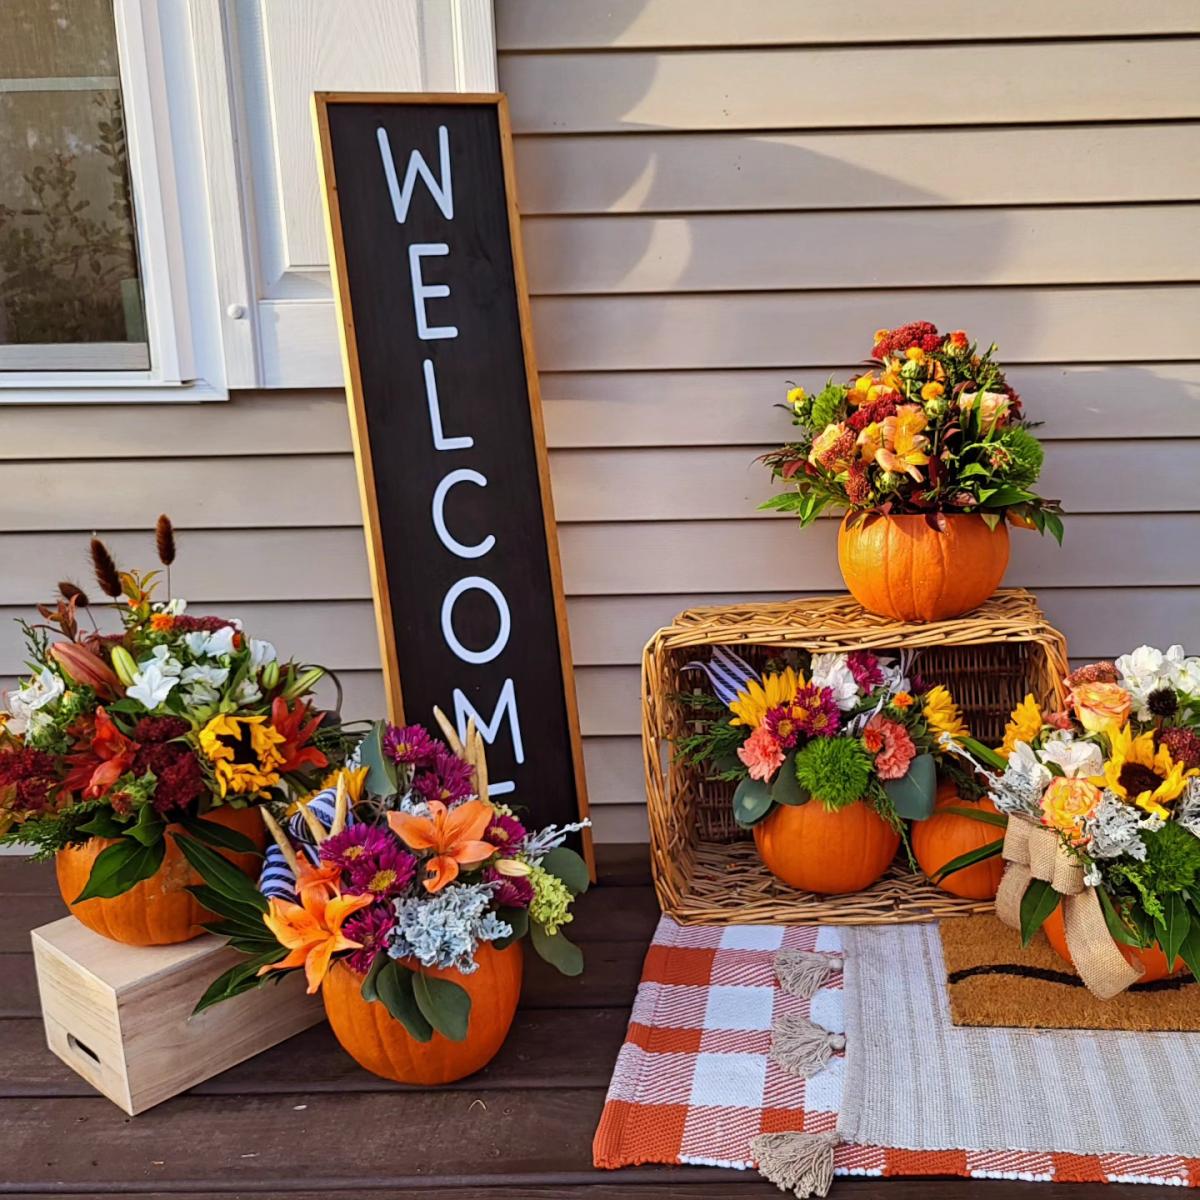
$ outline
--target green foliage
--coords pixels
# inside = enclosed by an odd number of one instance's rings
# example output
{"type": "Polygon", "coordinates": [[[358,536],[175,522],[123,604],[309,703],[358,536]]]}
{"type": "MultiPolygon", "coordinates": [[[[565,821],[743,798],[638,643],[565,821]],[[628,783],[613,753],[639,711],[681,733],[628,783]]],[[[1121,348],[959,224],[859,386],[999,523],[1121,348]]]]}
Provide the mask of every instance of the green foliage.
{"type": "Polygon", "coordinates": [[[764,818],[770,810],[772,803],[772,793],[766,782],[746,777],[739,782],[732,797],[732,805],[734,817],[738,824],[744,828],[750,828],[764,818]]]}
{"type": "Polygon", "coordinates": [[[451,980],[417,972],[413,974],[412,985],[413,995],[421,1014],[436,1032],[452,1041],[463,1041],[467,1036],[471,1006],[471,996],[462,986],[451,980]]]}
{"type": "MultiPolygon", "coordinates": [[[[714,772],[719,779],[740,779],[745,777],[746,771],[737,756],[737,752],[750,731],[743,725],[733,726],[728,708],[713,697],[706,697],[710,704],[699,704],[692,706],[702,712],[713,711],[724,715],[719,719],[701,720],[699,729],[678,739],[675,743],[674,752],[677,761],[714,772]]],[[[690,702],[694,697],[688,696],[680,698],[690,702]]]]}
{"type": "Polygon", "coordinates": [[[1004,431],[999,440],[1000,445],[1009,453],[1010,462],[1003,475],[1008,482],[1020,486],[1029,486],[1036,482],[1040,474],[1044,458],[1044,451],[1040,442],[1023,427],[1014,427],[1004,431]]]}
{"type": "Polygon", "coordinates": [[[578,976],[583,971],[583,956],[579,948],[565,937],[560,931],[552,934],[540,923],[535,919],[530,921],[530,943],[541,958],[554,967],[562,974],[568,976],[578,976]]]}
{"type": "Polygon", "coordinates": [[[86,885],[72,903],[94,898],[112,898],[123,894],[136,884],[152,876],[161,865],[165,852],[165,844],[160,837],[146,845],[133,838],[122,838],[102,851],[94,862],[86,885]]]}
{"type": "Polygon", "coordinates": [[[1034,935],[1042,926],[1060,902],[1060,897],[1049,882],[1038,880],[1032,880],[1027,887],[1020,904],[1020,930],[1023,946],[1028,946],[1034,935]]]}
{"type": "Polygon", "coordinates": [[[831,381],[812,399],[812,406],[809,421],[810,428],[819,432],[840,417],[848,389],[831,381]]]}
{"type": "Polygon", "coordinates": [[[795,760],[795,773],[799,784],[813,796],[820,798],[828,809],[834,810],[855,802],[866,794],[872,777],[872,759],[858,739],[845,737],[815,738],[798,751],[795,760]]]}
{"type": "Polygon", "coordinates": [[[586,863],[580,855],[566,846],[559,846],[546,854],[540,865],[543,870],[561,880],[571,894],[576,896],[587,891],[590,884],[590,879],[586,863]]]}
{"type": "Polygon", "coordinates": [[[1169,896],[1195,890],[1200,873],[1200,840],[1176,823],[1169,822],[1156,831],[1142,833],[1147,852],[1146,860],[1139,862],[1130,858],[1122,858],[1105,865],[1106,882],[1120,894],[1135,897],[1143,913],[1157,925],[1166,926],[1169,916],[1167,900],[1169,896]]]}

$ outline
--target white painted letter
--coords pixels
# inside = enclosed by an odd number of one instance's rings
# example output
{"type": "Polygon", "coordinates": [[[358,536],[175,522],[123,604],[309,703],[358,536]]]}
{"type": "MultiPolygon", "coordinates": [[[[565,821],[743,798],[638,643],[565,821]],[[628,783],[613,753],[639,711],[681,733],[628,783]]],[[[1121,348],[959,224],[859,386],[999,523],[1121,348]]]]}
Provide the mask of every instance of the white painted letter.
{"type": "MultiPolygon", "coordinates": [[[[506,713],[510,719],[515,761],[521,765],[525,760],[513,680],[509,677],[504,683],[490,721],[485,721],[460,689],[454,689],[453,698],[455,713],[455,722],[460,738],[465,739],[469,719],[473,719],[483,738],[490,745],[494,744],[499,731],[500,723],[506,713]]],[[[515,790],[515,784],[509,780],[489,784],[489,796],[510,793],[515,790]]]]}
{"type": "Polygon", "coordinates": [[[398,185],[396,170],[387,132],[381,125],[377,130],[377,139],[396,221],[401,224],[405,223],[417,176],[420,175],[446,219],[453,220],[453,202],[448,132],[445,126],[440,126],[438,132],[441,182],[436,181],[422,155],[415,148],[410,155],[402,187],[398,185]]]}
{"type": "Polygon", "coordinates": [[[425,359],[423,363],[425,385],[434,445],[436,450],[450,450],[473,448],[473,438],[469,436],[444,437],[440,411],[440,404],[432,360],[425,359]]]}
{"type": "Polygon", "coordinates": [[[498,656],[506,646],[511,630],[510,612],[506,599],[493,582],[481,577],[464,577],[451,587],[444,598],[441,613],[442,631],[447,644],[462,661],[478,665],[486,664],[498,656]],[[459,597],[469,590],[481,590],[491,597],[496,605],[500,619],[500,628],[492,644],[483,651],[472,651],[463,646],[454,632],[452,619],[454,605],[459,597]]]}
{"type": "Polygon", "coordinates": [[[457,338],[458,331],[455,326],[429,326],[425,306],[426,298],[449,298],[450,288],[445,284],[427,284],[423,281],[421,260],[422,256],[444,256],[450,254],[447,243],[415,243],[409,246],[409,260],[412,292],[418,335],[421,340],[431,340],[457,338]]]}
{"type": "Polygon", "coordinates": [[[483,540],[473,546],[467,546],[457,541],[449,532],[445,523],[444,507],[446,498],[451,488],[460,482],[469,482],[481,487],[487,487],[487,479],[477,471],[465,467],[451,472],[442,479],[435,490],[432,507],[433,521],[439,538],[444,546],[457,556],[464,558],[478,558],[489,552],[495,544],[496,538],[490,533],[483,540]]]}

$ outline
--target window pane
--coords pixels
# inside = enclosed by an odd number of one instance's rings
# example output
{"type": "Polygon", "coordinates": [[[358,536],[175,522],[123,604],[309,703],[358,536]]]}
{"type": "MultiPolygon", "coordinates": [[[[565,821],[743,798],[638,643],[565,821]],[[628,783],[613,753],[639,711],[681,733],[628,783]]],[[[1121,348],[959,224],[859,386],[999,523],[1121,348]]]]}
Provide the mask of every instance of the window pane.
{"type": "Polygon", "coordinates": [[[149,366],[120,88],[112,0],[4,0],[0,49],[0,369],[143,369],[149,366]]]}

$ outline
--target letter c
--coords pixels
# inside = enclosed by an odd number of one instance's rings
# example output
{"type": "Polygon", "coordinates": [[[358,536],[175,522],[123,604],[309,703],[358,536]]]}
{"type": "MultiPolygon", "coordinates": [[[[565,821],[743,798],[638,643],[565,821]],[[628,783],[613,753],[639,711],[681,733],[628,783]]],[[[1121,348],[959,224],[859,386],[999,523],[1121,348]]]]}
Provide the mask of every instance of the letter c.
{"type": "Polygon", "coordinates": [[[477,558],[486,554],[494,547],[496,539],[492,533],[473,546],[467,546],[458,541],[450,534],[445,523],[444,504],[451,488],[457,484],[467,482],[483,487],[487,487],[487,479],[477,471],[466,468],[460,468],[449,473],[440,481],[433,496],[432,513],[435,529],[442,544],[455,555],[467,559],[477,558]]]}

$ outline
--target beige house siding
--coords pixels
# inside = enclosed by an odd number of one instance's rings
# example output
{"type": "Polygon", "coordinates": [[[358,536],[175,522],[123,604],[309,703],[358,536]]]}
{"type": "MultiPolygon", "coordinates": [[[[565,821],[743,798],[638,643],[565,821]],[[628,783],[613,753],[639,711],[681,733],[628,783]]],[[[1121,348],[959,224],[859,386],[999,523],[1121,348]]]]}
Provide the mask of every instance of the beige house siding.
{"type": "MultiPolygon", "coordinates": [[[[772,407],[790,378],[810,385],[859,361],[873,329],[920,317],[996,340],[1049,445],[1043,485],[1070,510],[1065,547],[1017,535],[1008,582],[1033,586],[1078,658],[1108,655],[1140,640],[1200,644],[1200,271],[1200,92],[1195,82],[1200,10],[1193,2],[962,5],[916,0],[905,9],[905,43],[879,45],[895,6],[783,0],[496,0],[501,84],[513,103],[519,183],[591,797],[602,840],[644,836],[636,663],[648,634],[687,604],[838,590],[831,522],[802,533],[788,520],[754,512],[771,489],[754,456],[787,434],[786,417],[772,407]]],[[[340,392],[241,392],[229,404],[0,409],[0,678],[20,671],[20,640],[13,622],[61,576],[83,577],[86,534],[98,528],[128,563],[150,561],[149,525],[166,508],[184,531],[174,587],[200,607],[237,613],[288,651],[339,670],[350,716],[378,712],[382,695],[349,438],[340,392]]]]}

